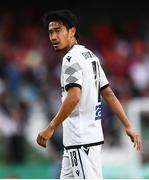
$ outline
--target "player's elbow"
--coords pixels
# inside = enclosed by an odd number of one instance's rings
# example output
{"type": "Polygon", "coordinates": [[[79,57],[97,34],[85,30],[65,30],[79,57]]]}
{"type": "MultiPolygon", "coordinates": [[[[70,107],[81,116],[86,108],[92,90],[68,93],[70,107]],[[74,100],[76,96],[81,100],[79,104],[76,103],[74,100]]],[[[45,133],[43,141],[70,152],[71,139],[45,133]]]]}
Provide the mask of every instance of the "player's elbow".
{"type": "Polygon", "coordinates": [[[101,94],[105,100],[111,98],[115,98],[115,97],[114,93],[110,87],[105,88],[104,90],[102,90],[101,94]]]}

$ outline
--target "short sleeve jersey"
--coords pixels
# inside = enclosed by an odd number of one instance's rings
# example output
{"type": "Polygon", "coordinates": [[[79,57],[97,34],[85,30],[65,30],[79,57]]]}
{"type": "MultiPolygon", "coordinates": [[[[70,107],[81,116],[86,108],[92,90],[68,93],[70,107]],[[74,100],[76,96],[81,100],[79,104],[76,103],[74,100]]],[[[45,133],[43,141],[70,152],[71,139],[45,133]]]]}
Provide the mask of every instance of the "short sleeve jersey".
{"type": "Polygon", "coordinates": [[[61,75],[62,97],[62,102],[63,102],[68,92],[69,88],[74,87],[79,87],[81,90],[81,97],[79,102],[76,107],[67,119],[63,123],[63,142],[64,146],[68,146],[86,144],[94,143],[99,142],[104,140],[101,122],[101,110],[100,93],[101,89],[107,87],[109,83],[101,66],[98,58],[88,49],[81,45],[76,44],[69,51],[63,58],[61,75]]]}

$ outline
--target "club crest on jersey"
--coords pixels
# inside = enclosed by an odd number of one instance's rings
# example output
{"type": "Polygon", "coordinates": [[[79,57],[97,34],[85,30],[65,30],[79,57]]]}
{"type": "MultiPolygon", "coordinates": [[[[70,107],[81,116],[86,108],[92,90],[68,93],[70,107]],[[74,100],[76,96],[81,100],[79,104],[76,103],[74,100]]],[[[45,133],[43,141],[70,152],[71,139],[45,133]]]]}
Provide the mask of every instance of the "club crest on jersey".
{"type": "Polygon", "coordinates": [[[68,61],[69,63],[71,59],[71,56],[67,56],[66,58],[68,61]]]}

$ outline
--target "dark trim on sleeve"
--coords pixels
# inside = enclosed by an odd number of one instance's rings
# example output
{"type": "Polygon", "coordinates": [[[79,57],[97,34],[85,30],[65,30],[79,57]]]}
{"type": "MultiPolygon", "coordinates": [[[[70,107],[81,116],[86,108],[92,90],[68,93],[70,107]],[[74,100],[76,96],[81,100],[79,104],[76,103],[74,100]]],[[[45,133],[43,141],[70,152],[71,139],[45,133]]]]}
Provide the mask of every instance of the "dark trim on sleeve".
{"type": "Polygon", "coordinates": [[[70,88],[75,87],[80,87],[78,88],[82,89],[81,85],[80,85],[76,83],[69,83],[71,84],[67,84],[65,87],[65,88],[67,92],[70,88]]]}
{"type": "Polygon", "coordinates": [[[104,85],[104,86],[100,88],[101,91],[109,86],[109,84],[108,84],[104,85]]]}

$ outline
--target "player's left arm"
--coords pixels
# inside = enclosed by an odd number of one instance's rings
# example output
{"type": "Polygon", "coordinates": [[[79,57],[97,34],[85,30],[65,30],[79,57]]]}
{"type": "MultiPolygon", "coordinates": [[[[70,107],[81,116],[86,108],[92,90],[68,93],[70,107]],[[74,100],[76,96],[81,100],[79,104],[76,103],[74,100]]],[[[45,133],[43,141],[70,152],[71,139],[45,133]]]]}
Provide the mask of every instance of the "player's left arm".
{"type": "Polygon", "coordinates": [[[132,126],[129,120],[128,119],[128,118],[121,104],[110,87],[109,86],[107,87],[103,89],[102,88],[101,94],[104,99],[113,112],[114,112],[121,121],[125,128],[127,134],[130,138],[133,143],[134,143],[134,147],[138,150],[140,150],[142,145],[142,143],[140,137],[135,131],[132,126]]]}

